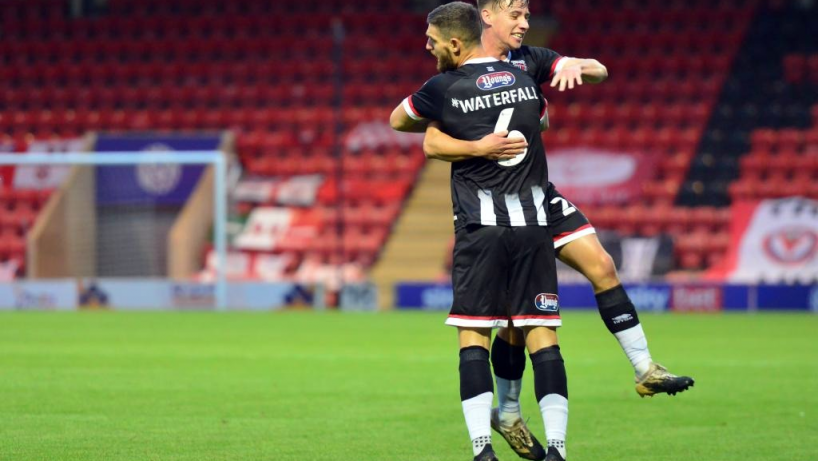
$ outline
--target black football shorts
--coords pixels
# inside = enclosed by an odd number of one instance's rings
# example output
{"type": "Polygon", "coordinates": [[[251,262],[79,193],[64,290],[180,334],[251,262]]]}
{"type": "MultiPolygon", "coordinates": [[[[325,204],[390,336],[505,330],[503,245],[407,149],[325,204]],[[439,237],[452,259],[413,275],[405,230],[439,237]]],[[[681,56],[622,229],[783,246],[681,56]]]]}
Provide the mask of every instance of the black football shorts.
{"type": "Polygon", "coordinates": [[[561,326],[555,259],[555,249],[552,243],[552,235],[547,227],[535,226],[508,227],[502,226],[481,226],[471,225],[456,231],[453,261],[452,279],[454,292],[453,306],[446,321],[447,325],[464,327],[491,328],[506,327],[510,318],[515,326],[561,326]]]}
{"type": "Polygon", "coordinates": [[[551,182],[549,185],[546,196],[549,204],[549,208],[548,225],[553,236],[554,246],[557,249],[570,242],[582,237],[596,232],[585,215],[574,205],[560,194],[551,182]]]}

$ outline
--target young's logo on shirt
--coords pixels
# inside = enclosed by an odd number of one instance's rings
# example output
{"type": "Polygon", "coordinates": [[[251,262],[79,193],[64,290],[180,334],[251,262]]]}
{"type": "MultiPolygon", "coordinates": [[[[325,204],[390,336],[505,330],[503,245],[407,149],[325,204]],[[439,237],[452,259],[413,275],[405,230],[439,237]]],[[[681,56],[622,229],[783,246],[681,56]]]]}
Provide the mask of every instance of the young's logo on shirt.
{"type": "Polygon", "coordinates": [[[476,83],[477,87],[485,91],[501,87],[512,86],[516,80],[514,75],[510,72],[506,71],[495,72],[482,75],[476,79],[476,83]]]}

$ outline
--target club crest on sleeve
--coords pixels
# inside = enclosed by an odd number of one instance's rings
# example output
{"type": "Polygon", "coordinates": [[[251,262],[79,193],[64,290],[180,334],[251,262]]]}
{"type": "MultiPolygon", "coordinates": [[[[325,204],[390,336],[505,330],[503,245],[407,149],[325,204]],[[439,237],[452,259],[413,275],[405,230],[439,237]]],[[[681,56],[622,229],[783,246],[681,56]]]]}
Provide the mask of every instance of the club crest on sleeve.
{"type": "Polygon", "coordinates": [[[516,80],[515,76],[511,72],[505,71],[495,72],[482,75],[476,79],[476,83],[477,87],[484,91],[491,90],[496,88],[512,86],[516,80]]]}
{"type": "Polygon", "coordinates": [[[527,65],[525,61],[526,60],[511,60],[510,63],[511,64],[523,71],[527,71],[528,69],[527,65]]]}
{"type": "Polygon", "coordinates": [[[535,307],[539,310],[547,312],[559,312],[559,300],[558,295],[554,294],[544,293],[539,293],[535,298],[535,307]]]}

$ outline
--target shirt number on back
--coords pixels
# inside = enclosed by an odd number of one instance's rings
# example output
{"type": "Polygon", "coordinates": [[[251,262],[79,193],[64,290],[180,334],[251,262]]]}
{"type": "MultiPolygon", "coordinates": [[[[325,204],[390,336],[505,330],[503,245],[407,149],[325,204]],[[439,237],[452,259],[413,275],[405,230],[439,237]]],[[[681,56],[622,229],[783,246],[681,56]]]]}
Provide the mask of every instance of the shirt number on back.
{"type": "Polygon", "coordinates": [[[559,202],[561,204],[562,214],[563,216],[567,216],[575,212],[576,208],[569,202],[565,199],[561,197],[556,197],[550,201],[551,204],[555,204],[559,202]]]}
{"type": "MultiPolygon", "coordinates": [[[[502,110],[496,123],[494,131],[495,133],[505,131],[508,129],[511,118],[515,108],[508,108],[502,110]]],[[[508,167],[519,164],[525,157],[527,153],[527,147],[523,152],[510,159],[502,160],[497,161],[499,165],[508,167]]],[[[525,136],[520,132],[516,130],[510,130],[507,136],[509,138],[521,138],[525,139],[525,136]]]]}

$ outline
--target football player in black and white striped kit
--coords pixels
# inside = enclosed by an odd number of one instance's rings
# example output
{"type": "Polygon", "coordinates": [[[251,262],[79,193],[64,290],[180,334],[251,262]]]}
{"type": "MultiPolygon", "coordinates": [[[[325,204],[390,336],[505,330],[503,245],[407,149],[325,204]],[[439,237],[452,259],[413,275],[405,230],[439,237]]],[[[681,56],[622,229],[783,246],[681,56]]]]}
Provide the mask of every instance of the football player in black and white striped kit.
{"type": "MultiPolygon", "coordinates": [[[[415,131],[429,120],[440,121],[442,130],[455,138],[473,140],[495,131],[524,138],[529,145],[524,153],[499,161],[483,158],[464,158],[452,163],[451,184],[455,233],[453,276],[454,298],[447,324],[459,328],[461,401],[476,461],[496,460],[491,444],[491,409],[493,401],[493,387],[489,356],[491,329],[508,326],[510,320],[525,331],[525,339],[534,367],[535,392],[540,403],[549,442],[549,460],[563,460],[567,424],[567,380],[555,329],[560,325],[554,247],[548,226],[549,212],[545,194],[548,186],[548,172],[540,132],[546,104],[535,81],[527,74],[512,65],[487,56],[480,45],[480,20],[476,7],[462,2],[453,2],[436,8],[428,15],[427,48],[437,59],[440,74],[427,81],[420,90],[405,99],[392,113],[389,124],[398,131],[415,131]]],[[[533,459],[543,459],[546,453],[532,453],[533,459]]]]}
{"type": "MultiPolygon", "coordinates": [[[[692,378],[673,374],[652,359],[645,334],[634,306],[621,284],[611,257],[601,245],[590,222],[579,209],[559,193],[552,183],[548,186],[545,198],[551,212],[549,221],[558,258],[584,275],[592,283],[601,317],[609,331],[616,339],[633,367],[637,393],[643,397],[661,393],[674,394],[685,390],[695,382],[692,378]]],[[[527,72],[539,85],[547,83],[560,91],[569,90],[583,83],[599,83],[607,79],[607,68],[596,60],[565,57],[550,49],[521,45],[528,28],[529,9],[527,0],[476,0],[483,22],[482,43],[486,52],[527,72]]],[[[492,426],[505,437],[519,455],[528,459],[538,459],[530,454],[538,450],[520,413],[519,398],[525,359],[522,335],[515,329],[504,329],[499,331],[493,343],[491,357],[496,379],[499,407],[492,412],[492,426]],[[520,440],[533,440],[530,448],[520,440]]],[[[514,155],[526,147],[525,142],[490,134],[477,141],[453,139],[432,122],[426,131],[424,149],[428,157],[451,161],[470,155],[503,159],[514,155]]]]}

